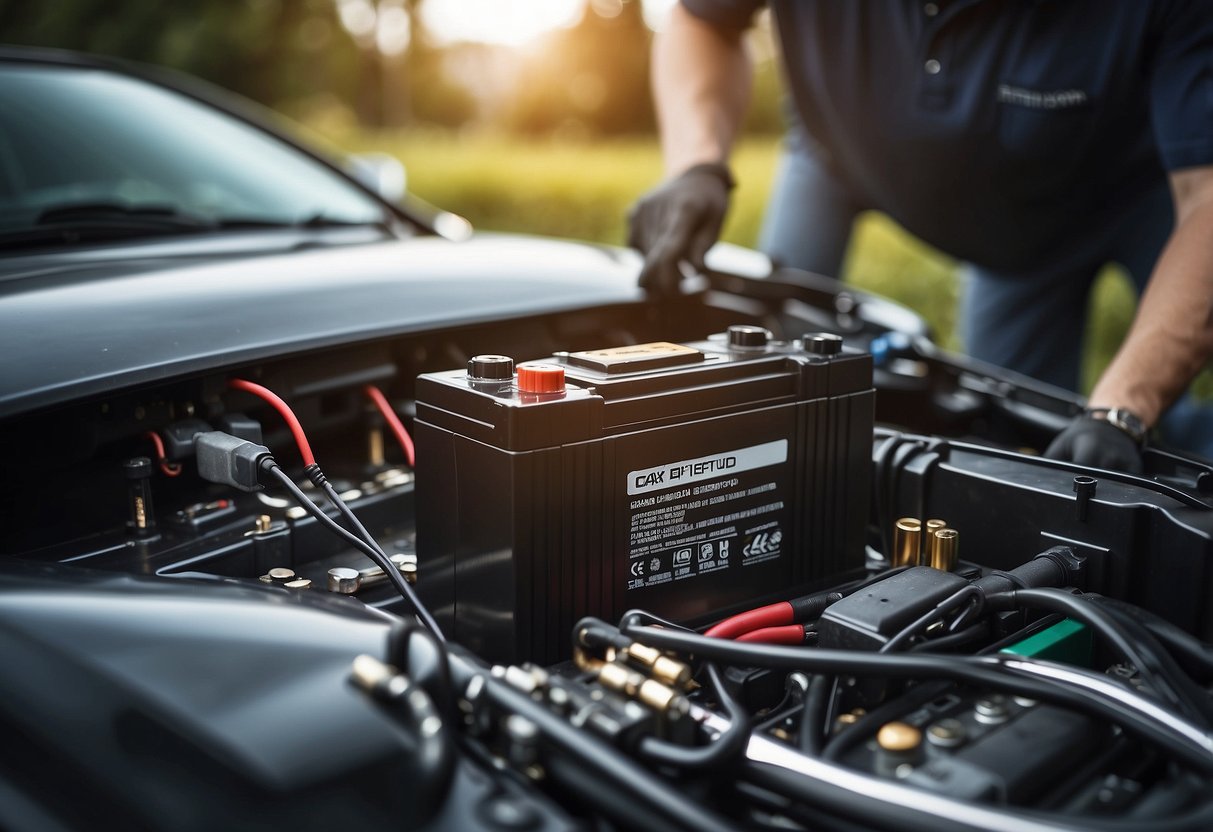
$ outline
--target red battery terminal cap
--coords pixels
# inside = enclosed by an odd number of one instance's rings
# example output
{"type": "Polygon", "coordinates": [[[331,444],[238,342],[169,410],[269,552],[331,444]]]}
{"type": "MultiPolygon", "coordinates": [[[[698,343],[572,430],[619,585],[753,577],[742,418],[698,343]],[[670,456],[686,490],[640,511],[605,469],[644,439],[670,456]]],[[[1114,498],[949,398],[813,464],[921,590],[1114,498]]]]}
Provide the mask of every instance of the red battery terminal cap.
{"type": "Polygon", "coordinates": [[[551,364],[534,363],[517,365],[517,385],[520,392],[533,393],[559,393],[565,391],[565,373],[564,368],[551,364]]]}

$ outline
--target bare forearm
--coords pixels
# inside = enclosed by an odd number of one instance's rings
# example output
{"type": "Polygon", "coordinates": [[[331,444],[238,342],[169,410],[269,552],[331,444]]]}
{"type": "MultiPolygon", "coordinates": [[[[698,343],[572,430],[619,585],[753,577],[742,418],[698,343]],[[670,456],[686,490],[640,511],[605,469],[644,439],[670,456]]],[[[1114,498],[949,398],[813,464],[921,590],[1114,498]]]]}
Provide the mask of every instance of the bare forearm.
{"type": "Polygon", "coordinates": [[[1091,406],[1126,407],[1152,426],[1213,355],[1213,170],[1202,169],[1178,174],[1172,179],[1176,194],[1177,225],[1144,294],[1129,335],[1090,396],[1091,406]]]}
{"type": "Polygon", "coordinates": [[[678,5],[672,9],[666,30],[656,40],[653,62],[653,86],[661,137],[666,176],[673,176],[696,164],[725,161],[735,139],[748,103],[751,81],[750,63],[739,33],[721,32],[678,5]]]}

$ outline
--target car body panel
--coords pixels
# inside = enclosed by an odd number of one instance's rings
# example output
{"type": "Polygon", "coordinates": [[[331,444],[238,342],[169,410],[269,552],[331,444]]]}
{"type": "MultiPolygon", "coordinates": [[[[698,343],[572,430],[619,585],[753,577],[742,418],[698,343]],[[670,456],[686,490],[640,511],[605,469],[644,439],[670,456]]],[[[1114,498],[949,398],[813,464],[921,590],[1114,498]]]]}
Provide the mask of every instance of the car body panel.
{"type": "Polygon", "coordinates": [[[40,269],[35,258],[24,258],[23,271],[0,276],[0,417],[112,390],[293,352],[447,326],[636,300],[643,295],[634,283],[639,262],[630,253],[598,246],[485,233],[462,243],[431,236],[369,244],[322,247],[251,257],[222,252],[213,259],[186,248],[176,258],[167,243],[130,247],[95,260],[50,258],[40,269]]]}

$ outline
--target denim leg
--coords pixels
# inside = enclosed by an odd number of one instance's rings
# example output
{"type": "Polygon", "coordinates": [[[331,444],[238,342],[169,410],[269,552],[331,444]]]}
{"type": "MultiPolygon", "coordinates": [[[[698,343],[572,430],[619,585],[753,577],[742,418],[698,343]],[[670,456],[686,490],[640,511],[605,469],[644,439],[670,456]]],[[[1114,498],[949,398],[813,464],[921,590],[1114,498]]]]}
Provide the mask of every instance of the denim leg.
{"type": "Polygon", "coordinates": [[[851,233],[852,225],[860,207],[842,184],[812,154],[803,140],[793,134],[783,147],[763,221],[758,247],[776,263],[833,277],[839,276],[842,261],[851,233]]]}
{"type": "Polygon", "coordinates": [[[969,354],[982,360],[1070,390],[1077,390],[1087,299],[1095,268],[1062,273],[1043,271],[1029,275],[1005,275],[968,264],[961,269],[962,293],[960,324],[962,341],[969,354]]]}

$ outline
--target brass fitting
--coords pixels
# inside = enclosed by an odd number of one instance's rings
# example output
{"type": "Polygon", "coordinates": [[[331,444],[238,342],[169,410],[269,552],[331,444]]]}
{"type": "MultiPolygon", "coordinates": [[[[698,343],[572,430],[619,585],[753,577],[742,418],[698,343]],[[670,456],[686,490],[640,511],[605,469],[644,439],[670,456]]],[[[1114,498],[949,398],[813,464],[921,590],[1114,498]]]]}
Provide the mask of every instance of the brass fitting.
{"type": "Polygon", "coordinates": [[[652,667],[662,654],[658,649],[642,644],[635,642],[631,642],[627,647],[625,651],[626,655],[635,662],[645,667],[652,667]]]}
{"type": "Polygon", "coordinates": [[[579,633],[577,643],[574,645],[572,657],[573,661],[577,668],[584,672],[597,674],[606,662],[602,659],[589,653],[583,645],[584,639],[581,633],[579,633]]]}
{"type": "Polygon", "coordinates": [[[623,652],[625,657],[631,664],[639,666],[649,671],[653,678],[665,685],[680,688],[684,686],[691,680],[691,668],[686,664],[663,654],[660,650],[633,641],[623,652]]]}
{"type": "Polygon", "coordinates": [[[656,680],[672,687],[681,688],[686,686],[691,680],[691,669],[687,664],[663,655],[655,662],[652,669],[653,675],[656,680]]]}
{"type": "Polygon", "coordinates": [[[655,680],[647,678],[642,674],[619,663],[605,663],[599,670],[598,681],[605,687],[637,701],[667,717],[675,717],[683,715],[687,709],[686,700],[674,689],[655,680]]]}
{"type": "Polygon", "coordinates": [[[384,433],[381,427],[377,426],[372,426],[368,432],[368,461],[371,466],[376,468],[380,468],[385,465],[384,433]]]}
{"type": "Polygon", "coordinates": [[[598,680],[603,686],[632,698],[636,697],[641,687],[647,680],[643,675],[621,664],[613,663],[604,663],[598,672],[598,680]]]}
{"type": "Polygon", "coordinates": [[[682,697],[673,689],[652,679],[643,681],[639,689],[637,698],[643,704],[665,715],[680,711],[679,706],[682,702],[682,697]]]}
{"type": "Polygon", "coordinates": [[[914,566],[919,565],[922,533],[922,523],[918,518],[904,517],[895,522],[891,562],[891,566],[897,567],[906,566],[914,566]]]}
{"type": "Polygon", "coordinates": [[[920,747],[922,742],[922,732],[918,728],[902,722],[890,722],[881,727],[877,736],[877,743],[882,750],[900,753],[912,752],[920,747]]]}
{"type": "Polygon", "coordinates": [[[951,571],[955,569],[958,559],[959,532],[947,527],[936,530],[928,539],[928,563],[931,567],[943,571],[951,571]]]}

